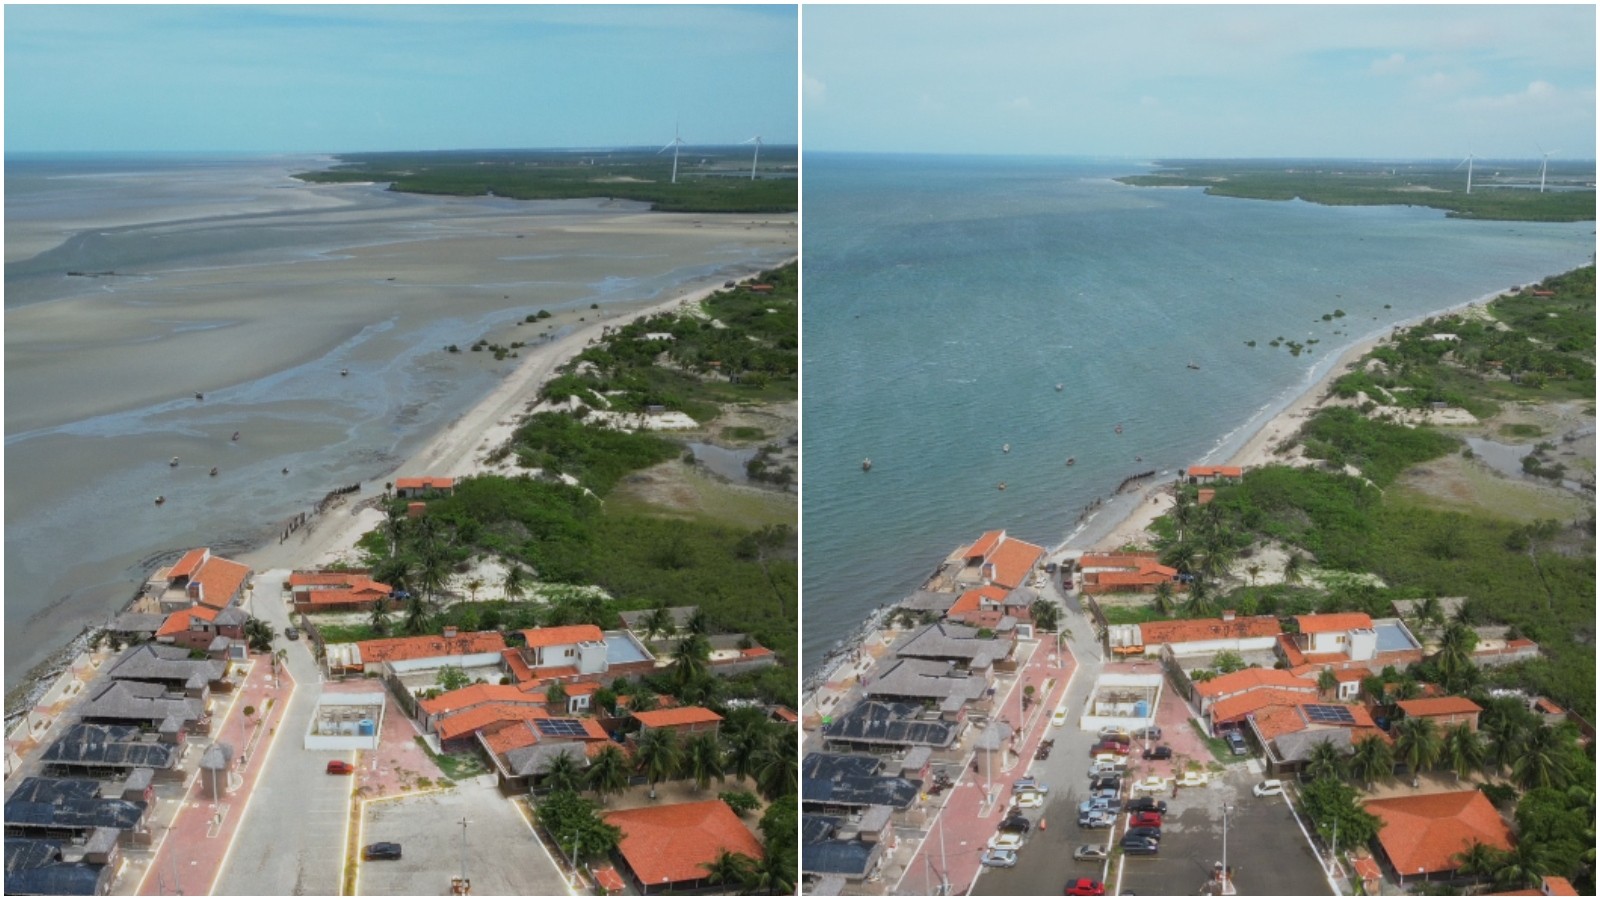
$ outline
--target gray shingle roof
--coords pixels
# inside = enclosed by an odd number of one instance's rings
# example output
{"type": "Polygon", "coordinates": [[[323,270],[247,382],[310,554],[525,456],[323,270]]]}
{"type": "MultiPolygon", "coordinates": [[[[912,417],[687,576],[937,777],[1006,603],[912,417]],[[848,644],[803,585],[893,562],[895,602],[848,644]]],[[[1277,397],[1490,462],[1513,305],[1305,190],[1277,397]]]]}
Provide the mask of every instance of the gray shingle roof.
{"type": "Polygon", "coordinates": [[[141,740],[141,730],[136,726],[77,723],[51,745],[42,756],[43,762],[65,766],[143,767],[169,769],[175,766],[178,758],[177,747],[169,744],[141,740]]]}
{"type": "Polygon", "coordinates": [[[985,656],[994,659],[1005,658],[1010,652],[1012,643],[1008,640],[976,637],[981,629],[953,623],[932,623],[915,632],[906,642],[895,649],[895,654],[902,658],[913,658],[968,661],[985,656]]]}
{"type": "Polygon", "coordinates": [[[112,679],[173,684],[182,683],[187,688],[197,688],[223,677],[225,670],[224,664],[216,660],[194,660],[189,658],[189,652],[186,648],[159,644],[143,644],[132,648],[108,671],[112,679]]]}
{"type": "Polygon", "coordinates": [[[919,698],[942,701],[948,698],[957,698],[964,701],[975,699],[983,695],[988,687],[982,678],[952,671],[951,664],[935,660],[913,659],[902,658],[889,666],[884,672],[865,686],[865,693],[871,697],[906,698],[919,698]]]}
{"type": "Polygon", "coordinates": [[[102,719],[156,723],[165,730],[170,724],[181,728],[185,722],[200,720],[204,715],[203,705],[200,699],[168,696],[161,684],[131,681],[112,681],[94,693],[80,709],[81,718],[87,721],[102,719]]]}
{"type": "Polygon", "coordinates": [[[953,744],[959,730],[957,724],[941,721],[919,719],[921,708],[918,704],[888,703],[865,701],[823,727],[823,734],[828,739],[855,743],[946,748],[953,744]]]}

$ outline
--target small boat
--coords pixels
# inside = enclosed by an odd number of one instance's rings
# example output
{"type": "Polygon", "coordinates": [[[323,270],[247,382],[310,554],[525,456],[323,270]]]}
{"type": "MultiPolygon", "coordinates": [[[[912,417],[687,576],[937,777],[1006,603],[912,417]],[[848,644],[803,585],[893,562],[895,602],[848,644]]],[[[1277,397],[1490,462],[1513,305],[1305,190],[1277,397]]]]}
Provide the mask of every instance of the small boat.
{"type": "Polygon", "coordinates": [[[282,474],[284,475],[288,475],[290,470],[286,467],[282,469],[282,474]]]}
{"type": "Polygon", "coordinates": [[[209,473],[211,477],[216,477],[219,471],[218,467],[212,467],[209,473]]]}
{"type": "Polygon", "coordinates": [[[1064,390],[1064,383],[1057,383],[1055,386],[1055,391],[1060,392],[1064,390]]]}
{"type": "Polygon", "coordinates": [[[1071,466],[1075,465],[1075,457],[1068,457],[1066,461],[1066,465],[1071,466]]]}
{"type": "Polygon", "coordinates": [[[998,483],[998,490],[1003,491],[1006,489],[1006,482],[1003,481],[998,483]]]}
{"type": "Polygon", "coordinates": [[[1003,453],[1010,453],[1010,447],[1009,443],[1005,443],[1002,447],[1003,453]]]}
{"type": "Polygon", "coordinates": [[[1200,366],[1191,360],[1187,365],[1187,368],[1193,370],[1199,370],[1200,366]]]}
{"type": "Polygon", "coordinates": [[[237,442],[240,437],[240,431],[235,431],[232,435],[231,440],[237,442]]]}
{"type": "Polygon", "coordinates": [[[158,495],[155,499],[154,503],[158,506],[164,504],[165,500],[164,495],[158,495]]]}
{"type": "Polygon", "coordinates": [[[1136,461],[1138,462],[1142,462],[1142,455],[1140,456],[1136,456],[1136,461]]]}
{"type": "Polygon", "coordinates": [[[194,398],[198,401],[203,401],[204,397],[203,393],[197,391],[194,398]]]}
{"type": "Polygon", "coordinates": [[[340,372],[341,376],[348,376],[348,368],[342,368],[340,372]]]}
{"type": "Polygon", "coordinates": [[[864,472],[870,471],[873,465],[870,458],[864,458],[862,462],[861,467],[864,472]]]}
{"type": "Polygon", "coordinates": [[[174,467],[178,466],[179,462],[179,456],[175,456],[170,459],[169,466],[174,467]]]}
{"type": "Polygon", "coordinates": [[[1121,434],[1123,431],[1123,427],[1119,422],[1114,428],[1114,433],[1121,434]]]}

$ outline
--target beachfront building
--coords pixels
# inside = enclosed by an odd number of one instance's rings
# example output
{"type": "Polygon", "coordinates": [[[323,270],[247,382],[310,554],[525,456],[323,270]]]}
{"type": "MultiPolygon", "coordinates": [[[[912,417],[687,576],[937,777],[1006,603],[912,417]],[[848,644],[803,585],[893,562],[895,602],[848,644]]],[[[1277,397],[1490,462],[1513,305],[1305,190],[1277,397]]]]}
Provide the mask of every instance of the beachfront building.
{"type": "Polygon", "coordinates": [[[447,626],[439,636],[420,636],[377,639],[345,644],[331,644],[327,646],[328,665],[335,671],[380,674],[388,670],[398,673],[425,670],[436,670],[449,664],[464,669],[484,667],[496,667],[506,646],[502,634],[494,631],[460,633],[453,627],[447,626]]]}
{"type": "Polygon", "coordinates": [[[79,711],[80,721],[93,724],[116,725],[129,725],[158,734],[162,742],[182,744],[188,735],[204,736],[210,733],[210,711],[207,703],[199,699],[170,693],[158,683],[112,680],[93,689],[79,711]]]}
{"type": "Polygon", "coordinates": [[[966,704],[985,698],[990,684],[985,678],[949,663],[932,660],[900,658],[886,665],[863,689],[867,699],[889,702],[929,704],[951,719],[959,717],[966,704]]]}
{"type": "Polygon", "coordinates": [[[143,590],[145,596],[153,598],[158,602],[162,613],[170,613],[196,605],[203,605],[220,610],[239,603],[249,588],[253,572],[247,565],[213,555],[209,548],[197,548],[189,551],[171,566],[157,570],[147,582],[143,590]]]}
{"type": "Polygon", "coordinates": [[[184,648],[159,644],[145,644],[130,648],[113,664],[107,670],[107,677],[121,681],[148,683],[160,686],[165,692],[207,702],[214,687],[232,687],[223,683],[230,665],[226,660],[204,659],[191,659],[188,651],[184,648]]]}
{"type": "Polygon", "coordinates": [[[214,659],[242,658],[247,655],[247,650],[229,654],[235,644],[247,646],[243,628],[249,617],[241,608],[234,606],[218,609],[202,604],[169,613],[152,636],[156,642],[190,650],[204,651],[214,659]]]}
{"type": "Polygon", "coordinates": [[[75,847],[69,842],[31,838],[8,838],[5,842],[5,894],[10,895],[76,896],[103,896],[111,892],[121,854],[115,844],[108,853],[96,842],[96,847],[75,847]],[[96,863],[87,861],[98,854],[104,861],[96,863]]]}
{"type": "Polygon", "coordinates": [[[447,496],[453,493],[454,479],[450,477],[424,476],[423,477],[399,478],[394,481],[395,496],[399,498],[424,498],[430,496],[447,496]]]}
{"type": "Polygon", "coordinates": [[[801,850],[800,873],[809,882],[803,893],[808,896],[832,896],[844,894],[846,886],[860,889],[882,866],[885,853],[890,845],[878,840],[866,839],[875,832],[859,832],[856,827],[862,822],[851,822],[848,817],[816,814],[803,814],[801,820],[801,850]]]}
{"type": "Polygon", "coordinates": [[[1038,598],[1038,593],[1030,587],[1006,588],[999,585],[990,584],[971,589],[962,593],[945,612],[945,620],[1016,637],[1020,627],[1023,637],[1032,637],[1032,605],[1038,598]]]}
{"type": "Polygon", "coordinates": [[[620,828],[624,834],[616,850],[635,889],[644,894],[695,890],[712,886],[707,877],[708,866],[724,851],[743,855],[758,862],[765,856],[761,843],[733,810],[723,800],[704,801],[648,807],[604,813],[602,817],[606,823],[620,828]]]}
{"type": "Polygon", "coordinates": [[[821,731],[824,749],[840,751],[863,751],[875,753],[906,753],[920,747],[943,751],[952,748],[966,725],[961,716],[950,717],[943,713],[927,713],[922,703],[897,703],[866,700],[858,704],[845,713],[824,722],[821,731]]]}
{"type": "Polygon", "coordinates": [[[77,844],[93,841],[115,847],[124,831],[140,843],[148,839],[151,804],[144,799],[124,799],[121,785],[107,785],[92,779],[74,778],[58,779],[33,776],[24,778],[3,805],[7,838],[65,839],[77,844]]]}
{"type": "Polygon", "coordinates": [[[169,780],[181,779],[184,774],[180,768],[181,754],[177,745],[146,739],[139,727],[128,725],[100,725],[80,722],[75,724],[49,746],[40,758],[47,774],[68,777],[80,776],[93,778],[110,777],[125,779],[137,769],[148,773],[147,780],[159,777],[169,780]]]}
{"type": "Polygon", "coordinates": [[[908,810],[917,798],[922,786],[922,782],[886,772],[886,763],[882,758],[869,755],[814,752],[806,754],[801,764],[802,806],[806,812],[829,814],[857,815],[875,806],[902,812],[908,810]]]}
{"type": "Polygon", "coordinates": [[[927,625],[913,632],[910,638],[896,648],[895,653],[900,658],[938,661],[952,664],[976,676],[983,678],[986,684],[992,681],[995,671],[1015,671],[1015,634],[1002,637],[982,637],[982,629],[958,624],[940,622],[927,625]]]}
{"type": "Polygon", "coordinates": [[[294,611],[300,614],[340,612],[370,612],[380,600],[385,600],[393,596],[393,587],[373,580],[367,570],[331,571],[293,571],[284,587],[292,593],[294,611]]]}
{"type": "Polygon", "coordinates": [[[1188,468],[1186,473],[1189,484],[1196,484],[1237,483],[1242,480],[1243,471],[1240,467],[1230,466],[1204,465],[1196,465],[1188,468]]]}
{"type": "Polygon", "coordinates": [[[971,545],[957,551],[950,561],[960,563],[953,579],[957,585],[964,587],[991,585],[1010,590],[1026,585],[1044,554],[1044,548],[1008,536],[1004,530],[993,530],[985,533],[971,545]]]}
{"type": "Polygon", "coordinates": [[[1196,667],[1204,667],[1217,652],[1230,651],[1247,658],[1258,656],[1269,663],[1281,631],[1279,621],[1273,616],[1238,617],[1232,610],[1225,610],[1218,618],[1163,620],[1127,625],[1112,625],[1107,630],[1107,639],[1113,654],[1119,656],[1139,655],[1154,656],[1167,652],[1181,661],[1187,658],[1198,661],[1196,667]]]}
{"type": "Polygon", "coordinates": [[[1453,876],[1460,865],[1456,857],[1478,842],[1500,851],[1510,851],[1514,845],[1511,829],[1485,795],[1478,789],[1365,801],[1364,809],[1382,821],[1376,840],[1380,859],[1388,873],[1403,883],[1407,879],[1426,879],[1453,876]]]}
{"type": "Polygon", "coordinates": [[[1159,555],[1153,552],[1128,552],[1115,554],[1084,554],[1077,563],[1081,578],[1080,589],[1087,594],[1154,591],[1161,583],[1173,584],[1175,590],[1182,590],[1184,586],[1178,580],[1179,573],[1175,568],[1159,563],[1159,555]]]}

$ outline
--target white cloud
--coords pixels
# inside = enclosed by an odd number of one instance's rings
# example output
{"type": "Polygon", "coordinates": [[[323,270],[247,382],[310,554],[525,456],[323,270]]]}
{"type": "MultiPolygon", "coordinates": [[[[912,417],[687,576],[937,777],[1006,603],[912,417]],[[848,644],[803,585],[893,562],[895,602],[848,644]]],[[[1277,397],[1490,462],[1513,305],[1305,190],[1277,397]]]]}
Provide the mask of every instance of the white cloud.
{"type": "Polygon", "coordinates": [[[1017,97],[1002,104],[1003,108],[1018,111],[1024,111],[1032,109],[1032,101],[1027,97],[1017,97]]]}
{"type": "Polygon", "coordinates": [[[807,74],[802,76],[802,91],[803,99],[806,104],[815,106],[820,105],[826,100],[827,88],[826,84],[813,76],[807,74]]]}
{"type": "Polygon", "coordinates": [[[1158,98],[1148,95],[1140,97],[1139,103],[1142,108],[1155,108],[1160,106],[1160,102],[1158,98]]]}
{"type": "Polygon", "coordinates": [[[1485,110],[1511,110],[1538,105],[1545,105],[1561,101],[1562,93],[1551,83],[1541,80],[1534,80],[1522,91],[1493,96],[1465,98],[1462,103],[1471,108],[1485,110]]]}
{"type": "Polygon", "coordinates": [[[1406,67],[1406,58],[1403,53],[1396,52],[1386,58],[1373,61],[1368,70],[1376,75],[1391,75],[1400,73],[1406,67]]]}

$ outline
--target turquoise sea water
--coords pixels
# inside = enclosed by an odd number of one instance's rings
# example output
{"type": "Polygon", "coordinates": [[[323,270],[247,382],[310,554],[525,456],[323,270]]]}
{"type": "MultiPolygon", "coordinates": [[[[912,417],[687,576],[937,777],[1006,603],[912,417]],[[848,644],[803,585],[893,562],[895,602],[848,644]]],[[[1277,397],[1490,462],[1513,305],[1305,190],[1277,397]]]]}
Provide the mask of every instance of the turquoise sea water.
{"type": "Polygon", "coordinates": [[[949,551],[990,527],[1054,547],[1075,528],[1086,506],[1138,471],[1170,471],[1230,452],[1260,421],[1300,393],[1345,347],[1394,323],[1593,261],[1594,224],[1471,222],[1419,207],[1335,207],[1211,197],[1194,188],[1129,188],[1110,179],[1144,169],[1140,162],[806,154],[803,218],[804,664],[810,670],[873,609],[913,592],[949,551]],[[1312,344],[1297,358],[1266,343],[1278,336],[1312,344]]]}

